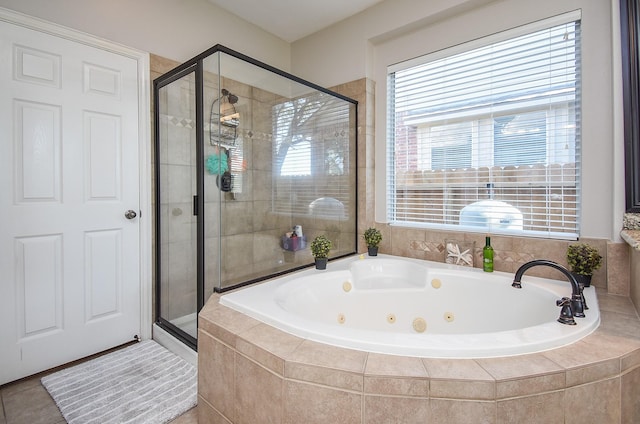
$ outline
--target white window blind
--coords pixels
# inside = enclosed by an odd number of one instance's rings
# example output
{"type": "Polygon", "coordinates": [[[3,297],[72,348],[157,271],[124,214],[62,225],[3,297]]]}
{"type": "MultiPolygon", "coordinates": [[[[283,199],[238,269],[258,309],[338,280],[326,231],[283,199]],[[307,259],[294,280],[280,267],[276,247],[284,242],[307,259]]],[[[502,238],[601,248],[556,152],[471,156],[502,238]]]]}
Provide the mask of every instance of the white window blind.
{"type": "Polygon", "coordinates": [[[393,224],[435,227],[510,234],[527,234],[547,237],[574,238],[579,234],[580,197],[580,22],[573,17],[567,22],[537,23],[537,29],[523,34],[520,27],[516,36],[501,34],[501,39],[466,51],[438,52],[438,57],[416,58],[409,63],[393,65],[388,75],[388,106],[387,167],[388,219],[393,224]]]}
{"type": "Polygon", "coordinates": [[[351,209],[355,207],[353,174],[349,168],[350,143],[352,139],[350,133],[353,105],[345,101],[322,92],[318,92],[307,96],[282,102],[273,107],[273,212],[301,216],[310,215],[315,217],[333,220],[347,220],[351,209]]]}

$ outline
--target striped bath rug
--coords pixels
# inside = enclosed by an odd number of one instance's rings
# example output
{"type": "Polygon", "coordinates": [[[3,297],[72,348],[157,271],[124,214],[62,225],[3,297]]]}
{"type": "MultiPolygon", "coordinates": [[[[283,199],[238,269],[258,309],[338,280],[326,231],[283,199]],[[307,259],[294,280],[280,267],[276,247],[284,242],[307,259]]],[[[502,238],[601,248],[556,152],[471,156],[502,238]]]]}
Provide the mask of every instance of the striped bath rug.
{"type": "Polygon", "coordinates": [[[196,405],[197,397],[197,368],[150,339],[42,378],[41,382],[51,395],[68,424],[158,424],[167,423],[196,405]]]}

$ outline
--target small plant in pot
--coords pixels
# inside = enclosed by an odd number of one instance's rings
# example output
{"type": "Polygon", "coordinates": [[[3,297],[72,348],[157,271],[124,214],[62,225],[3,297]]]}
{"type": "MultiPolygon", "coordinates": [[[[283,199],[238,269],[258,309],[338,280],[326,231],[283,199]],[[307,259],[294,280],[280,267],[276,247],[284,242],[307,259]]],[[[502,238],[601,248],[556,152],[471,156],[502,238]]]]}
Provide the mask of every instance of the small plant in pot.
{"type": "Polygon", "coordinates": [[[313,240],[310,245],[311,251],[315,259],[316,269],[326,269],[328,258],[329,253],[332,247],[331,241],[324,235],[317,235],[313,240]]]}
{"type": "Polygon", "coordinates": [[[585,287],[589,287],[591,283],[591,278],[595,270],[599,269],[602,264],[602,257],[596,248],[585,243],[577,243],[569,246],[567,250],[567,259],[570,270],[581,285],[582,283],[585,287]]]}
{"type": "Polygon", "coordinates": [[[382,236],[380,231],[375,228],[371,227],[366,229],[364,233],[363,237],[367,246],[369,256],[377,256],[378,250],[379,245],[382,240],[382,236]]]}

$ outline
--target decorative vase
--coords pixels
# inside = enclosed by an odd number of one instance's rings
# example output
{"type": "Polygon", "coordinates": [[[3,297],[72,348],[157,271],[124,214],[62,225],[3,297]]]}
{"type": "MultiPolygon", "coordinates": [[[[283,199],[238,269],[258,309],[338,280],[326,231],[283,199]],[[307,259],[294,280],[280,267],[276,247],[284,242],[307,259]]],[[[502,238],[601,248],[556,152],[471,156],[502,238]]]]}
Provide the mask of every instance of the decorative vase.
{"type": "Polygon", "coordinates": [[[377,256],[378,252],[378,247],[368,247],[368,255],[371,256],[377,256]]]}
{"type": "Polygon", "coordinates": [[[587,275],[572,273],[576,280],[581,286],[586,287],[590,287],[591,283],[592,275],[587,275]]]}
{"type": "Polygon", "coordinates": [[[321,270],[325,270],[326,268],[328,259],[326,258],[315,258],[315,265],[316,269],[321,270]]]}

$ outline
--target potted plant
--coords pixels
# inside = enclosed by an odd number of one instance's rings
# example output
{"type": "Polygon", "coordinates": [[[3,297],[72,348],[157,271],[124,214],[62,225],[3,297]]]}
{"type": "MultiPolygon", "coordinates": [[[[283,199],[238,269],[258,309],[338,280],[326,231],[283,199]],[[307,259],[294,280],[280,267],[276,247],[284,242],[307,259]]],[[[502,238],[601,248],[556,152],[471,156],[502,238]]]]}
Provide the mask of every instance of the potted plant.
{"type": "Polygon", "coordinates": [[[328,258],[329,253],[332,247],[331,241],[324,235],[317,235],[313,240],[310,245],[311,251],[315,259],[316,269],[326,269],[328,258]]]}
{"type": "Polygon", "coordinates": [[[586,287],[590,287],[593,272],[601,267],[602,263],[602,257],[596,248],[585,243],[570,244],[567,251],[567,261],[571,271],[578,281],[586,287]]]}
{"type": "Polygon", "coordinates": [[[380,231],[375,228],[371,227],[366,229],[363,236],[368,249],[368,254],[371,256],[377,256],[378,250],[379,245],[382,240],[382,236],[380,231]]]}

